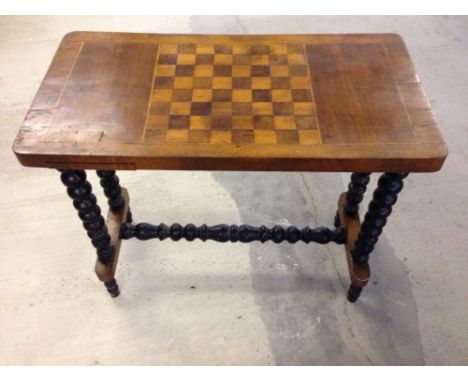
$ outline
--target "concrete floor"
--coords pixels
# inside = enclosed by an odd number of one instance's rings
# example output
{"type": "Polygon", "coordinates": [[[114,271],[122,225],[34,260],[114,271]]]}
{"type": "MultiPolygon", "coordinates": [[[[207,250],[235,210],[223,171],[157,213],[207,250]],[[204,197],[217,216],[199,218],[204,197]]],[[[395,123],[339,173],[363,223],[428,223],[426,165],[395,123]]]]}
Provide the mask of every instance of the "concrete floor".
{"type": "MultiPolygon", "coordinates": [[[[196,364],[312,365],[319,364],[468,364],[468,181],[467,170],[468,150],[467,115],[468,93],[468,18],[456,17],[128,17],[4,17],[0,19],[0,150],[1,218],[0,241],[0,364],[196,364]],[[348,281],[343,249],[336,245],[227,244],[188,242],[124,242],[117,276],[123,293],[117,300],[109,298],[93,273],[94,253],[55,171],[20,167],[11,150],[11,144],[62,35],[73,30],[203,33],[303,33],[396,32],[404,36],[449,147],[449,156],[441,173],[411,175],[371,259],[373,278],[357,305],[347,303],[344,296],[348,281]]],[[[338,194],[343,191],[349,174],[164,172],[120,172],[121,182],[129,189],[136,221],[215,224],[221,222],[262,224],[331,225],[338,194]]],[[[104,206],[103,192],[96,188],[98,198],[104,206]]]]}

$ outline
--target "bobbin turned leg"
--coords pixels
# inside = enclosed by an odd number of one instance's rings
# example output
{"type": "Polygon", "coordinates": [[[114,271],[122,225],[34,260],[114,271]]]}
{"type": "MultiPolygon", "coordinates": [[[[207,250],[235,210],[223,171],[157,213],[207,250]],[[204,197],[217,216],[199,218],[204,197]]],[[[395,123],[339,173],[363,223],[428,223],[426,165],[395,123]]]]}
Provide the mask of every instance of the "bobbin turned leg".
{"type": "MultiPolygon", "coordinates": [[[[368,265],[369,255],[373,250],[392,210],[392,206],[397,202],[397,194],[403,189],[403,179],[409,174],[405,173],[385,173],[379,178],[377,188],[374,193],[358,235],[357,239],[351,252],[352,261],[357,269],[368,269],[368,265]]],[[[353,303],[358,299],[365,283],[360,285],[352,282],[348,291],[348,300],[353,303]]]]}
{"type": "MultiPolygon", "coordinates": [[[[348,216],[353,217],[357,217],[359,208],[359,205],[362,200],[368,184],[370,177],[370,173],[353,173],[346,193],[346,199],[344,207],[344,213],[348,216]]],[[[340,218],[339,211],[336,212],[334,223],[335,227],[337,228],[342,225],[340,218]]]]}
{"type": "MultiPolygon", "coordinates": [[[[67,188],[67,193],[72,198],[74,207],[78,212],[79,217],[83,221],[83,225],[93,245],[97,251],[98,262],[105,266],[113,263],[115,252],[115,248],[111,243],[111,239],[104,219],[102,215],[95,196],[92,192],[91,184],[86,179],[86,172],[82,170],[61,170],[61,180],[67,188]]],[[[119,288],[113,275],[106,280],[102,280],[111,296],[115,297],[119,295],[119,288]]]]}
{"type": "MultiPolygon", "coordinates": [[[[109,207],[112,212],[117,212],[121,211],[125,207],[125,203],[124,199],[122,195],[122,189],[119,183],[119,179],[117,175],[115,170],[98,170],[97,174],[100,179],[100,183],[103,188],[105,196],[107,197],[109,207]]],[[[130,208],[127,213],[127,217],[126,222],[130,224],[133,220],[130,208]]]]}

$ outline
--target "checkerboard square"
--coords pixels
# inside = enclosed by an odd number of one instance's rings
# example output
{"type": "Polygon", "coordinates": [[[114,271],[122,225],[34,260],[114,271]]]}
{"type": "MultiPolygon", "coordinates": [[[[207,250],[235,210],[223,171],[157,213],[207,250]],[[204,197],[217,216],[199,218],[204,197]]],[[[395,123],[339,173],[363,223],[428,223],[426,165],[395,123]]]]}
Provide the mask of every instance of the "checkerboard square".
{"type": "Polygon", "coordinates": [[[213,90],[213,101],[216,102],[228,102],[232,101],[232,90],[228,89],[217,89],[213,90]]]}
{"type": "Polygon", "coordinates": [[[291,92],[291,90],[287,89],[273,89],[272,92],[272,101],[277,102],[291,102],[293,99],[291,92]]]}
{"type": "Polygon", "coordinates": [[[214,57],[214,64],[217,65],[232,65],[233,61],[233,56],[229,54],[215,54],[214,57]]]}
{"type": "Polygon", "coordinates": [[[214,62],[214,55],[212,54],[197,54],[196,57],[195,64],[198,65],[212,65],[214,62]]]}
{"type": "Polygon", "coordinates": [[[293,103],[289,102],[274,102],[273,105],[273,111],[274,115],[292,115],[294,114],[293,103]]]}
{"type": "Polygon", "coordinates": [[[199,54],[214,54],[215,52],[214,46],[210,44],[197,44],[196,47],[196,53],[199,54]]]}
{"type": "Polygon", "coordinates": [[[191,111],[191,102],[171,102],[170,110],[170,114],[173,115],[190,115],[191,111]]]}
{"type": "Polygon", "coordinates": [[[232,119],[232,128],[236,130],[243,130],[254,129],[253,118],[252,116],[233,116],[232,119]]]}
{"type": "Polygon", "coordinates": [[[209,102],[193,102],[191,105],[191,115],[210,115],[211,113],[211,105],[213,105],[209,102]]]}
{"type": "Polygon", "coordinates": [[[269,65],[270,63],[270,57],[267,55],[252,55],[251,58],[251,64],[254,65],[269,65]]]}
{"type": "Polygon", "coordinates": [[[276,139],[278,144],[296,144],[299,142],[299,138],[298,131],[294,130],[278,130],[280,131],[276,131],[276,139]]]}
{"type": "Polygon", "coordinates": [[[310,102],[295,102],[293,103],[294,107],[294,114],[297,115],[314,115],[315,111],[313,104],[310,102]]]}
{"type": "Polygon", "coordinates": [[[246,54],[237,54],[233,56],[233,61],[231,62],[235,65],[249,65],[251,64],[250,55],[246,54]]]}
{"type": "Polygon", "coordinates": [[[194,89],[193,92],[192,97],[192,101],[195,102],[211,102],[213,98],[213,90],[211,89],[194,89]]]}
{"type": "MultiPolygon", "coordinates": [[[[175,90],[171,91],[172,95],[172,101],[179,102],[184,102],[184,101],[188,102],[192,100],[192,90],[190,89],[173,89],[175,90]]],[[[164,90],[160,90],[161,93],[164,90]]]]}
{"type": "Polygon", "coordinates": [[[311,102],[312,100],[312,95],[310,90],[308,89],[294,89],[290,91],[292,95],[292,100],[298,102],[311,102]]]}
{"type": "Polygon", "coordinates": [[[212,77],[213,75],[213,66],[211,65],[195,65],[194,70],[194,76],[197,77],[212,77]]]}
{"type": "Polygon", "coordinates": [[[214,130],[231,130],[232,126],[232,118],[228,117],[220,116],[215,116],[217,117],[212,117],[212,124],[211,128],[214,130]]]}
{"type": "Polygon", "coordinates": [[[235,44],[232,49],[234,54],[234,55],[243,54],[248,55],[250,52],[250,47],[249,45],[239,44],[235,44]]]}
{"type": "Polygon", "coordinates": [[[250,77],[251,73],[251,66],[249,65],[233,65],[232,70],[232,76],[235,77],[250,77]]]}
{"type": "Polygon", "coordinates": [[[232,89],[232,78],[230,77],[214,77],[213,80],[213,89],[232,89]]]}
{"type": "Polygon", "coordinates": [[[271,79],[271,85],[272,89],[290,89],[291,87],[290,77],[274,77],[272,78],[271,79]]]}
{"type": "Polygon", "coordinates": [[[176,89],[192,89],[193,85],[193,77],[175,77],[174,79],[173,88],[176,89]]]}
{"type": "Polygon", "coordinates": [[[241,144],[251,144],[255,142],[254,139],[254,131],[252,130],[233,130],[232,133],[232,143],[241,144]]]}
{"type": "Polygon", "coordinates": [[[234,89],[232,95],[232,97],[233,101],[238,102],[251,102],[252,100],[252,90],[248,89],[234,89]]]}
{"type": "Polygon", "coordinates": [[[156,76],[165,77],[173,77],[175,74],[175,70],[176,66],[174,65],[158,65],[156,69],[156,76]]]}
{"type": "Polygon", "coordinates": [[[173,93],[173,90],[171,89],[157,89],[153,92],[152,97],[152,102],[161,101],[165,101],[167,102],[171,101],[173,93]]]}
{"type": "Polygon", "coordinates": [[[211,133],[211,139],[210,143],[219,144],[228,144],[232,143],[232,136],[231,131],[219,131],[213,130],[211,133]]]}
{"type": "Polygon", "coordinates": [[[188,133],[188,141],[192,143],[209,143],[211,139],[211,132],[208,130],[189,130],[188,133]]]}
{"type": "Polygon", "coordinates": [[[211,111],[213,116],[223,116],[230,117],[232,114],[232,103],[230,102],[214,102],[210,105],[212,105],[211,111]]]}
{"type": "Polygon", "coordinates": [[[287,47],[287,53],[290,54],[304,54],[303,49],[301,45],[293,44],[288,44],[287,47]]]}
{"type": "Polygon", "coordinates": [[[274,121],[272,116],[254,116],[253,119],[254,125],[254,129],[257,130],[270,130],[274,129],[274,121]]]}
{"type": "Polygon", "coordinates": [[[279,65],[275,66],[272,66],[271,69],[271,76],[274,77],[288,77],[290,73],[289,72],[289,67],[286,65],[279,65]]]}
{"type": "Polygon", "coordinates": [[[275,129],[284,130],[294,130],[297,128],[296,123],[294,116],[275,116],[274,119],[274,123],[275,129]]]}
{"type": "Polygon", "coordinates": [[[174,81],[174,77],[155,77],[154,83],[154,87],[162,89],[160,88],[172,89],[174,81]]]}
{"type": "Polygon", "coordinates": [[[251,54],[254,55],[270,55],[269,46],[265,45],[253,45],[255,46],[251,46],[250,51],[251,54]]]}
{"type": "Polygon", "coordinates": [[[319,134],[317,130],[299,130],[298,132],[299,138],[299,142],[302,144],[316,144],[320,143],[320,139],[319,134]]]}
{"type": "Polygon", "coordinates": [[[296,124],[297,128],[302,130],[309,129],[317,129],[317,125],[316,120],[314,116],[296,116],[295,119],[296,124]]]}
{"type": "Polygon", "coordinates": [[[153,115],[167,115],[169,114],[171,102],[153,102],[151,106],[150,113],[153,115]]]}
{"type": "Polygon", "coordinates": [[[256,89],[252,90],[252,98],[254,102],[271,102],[272,100],[271,90],[262,89],[256,89]]]}
{"type": "Polygon", "coordinates": [[[215,53],[218,54],[232,54],[232,47],[228,45],[215,45],[215,53]]]}
{"type": "Polygon", "coordinates": [[[176,65],[176,74],[175,72],[176,77],[193,77],[194,73],[194,65],[176,65]]]}
{"type": "Polygon", "coordinates": [[[213,83],[213,78],[211,77],[194,77],[193,80],[193,88],[196,89],[212,89],[213,83]]]}
{"type": "Polygon", "coordinates": [[[211,117],[207,116],[191,116],[190,119],[190,129],[199,130],[210,130],[211,128],[211,117]]]}
{"type": "Polygon", "coordinates": [[[196,55],[194,54],[179,54],[177,57],[177,62],[176,60],[177,65],[194,65],[195,63],[196,55]]]}
{"type": "Polygon", "coordinates": [[[252,103],[250,102],[234,102],[233,105],[233,115],[252,115],[252,103]]]}
{"type": "Polygon", "coordinates": [[[288,63],[288,56],[285,54],[274,54],[270,56],[270,61],[273,66],[280,65],[287,65],[288,63]]]}
{"type": "Polygon", "coordinates": [[[233,88],[236,89],[250,89],[252,86],[252,82],[250,77],[235,77],[231,80],[233,80],[233,88]]]}
{"type": "Polygon", "coordinates": [[[271,78],[267,77],[256,77],[252,78],[252,85],[251,83],[252,89],[270,89],[272,85],[271,78]]]}
{"type": "Polygon", "coordinates": [[[307,67],[304,65],[289,65],[289,72],[292,78],[293,77],[306,77],[308,74],[307,67]]]}
{"type": "Polygon", "coordinates": [[[252,103],[253,113],[255,115],[273,115],[273,112],[272,103],[268,102],[254,102],[252,103]]]}
{"type": "Polygon", "coordinates": [[[276,144],[276,132],[272,130],[254,130],[254,138],[256,143],[261,144],[276,144]]]}
{"type": "Polygon", "coordinates": [[[177,61],[177,54],[161,54],[159,55],[158,64],[161,65],[175,65],[177,61]]]}
{"type": "Polygon", "coordinates": [[[190,121],[189,116],[176,115],[174,115],[169,116],[169,129],[188,129],[189,127],[190,121]]]}
{"type": "Polygon", "coordinates": [[[150,115],[148,118],[147,129],[149,130],[153,130],[168,129],[169,125],[169,116],[150,115]]]}
{"type": "Polygon", "coordinates": [[[228,77],[232,76],[232,65],[214,65],[214,70],[213,72],[215,77],[228,77]]]}
{"type": "Polygon", "coordinates": [[[290,80],[290,88],[293,89],[310,89],[310,83],[308,78],[306,77],[291,77],[290,80]]]}
{"type": "Polygon", "coordinates": [[[251,68],[251,73],[252,77],[269,77],[270,75],[270,67],[266,65],[252,65],[251,68]]]}

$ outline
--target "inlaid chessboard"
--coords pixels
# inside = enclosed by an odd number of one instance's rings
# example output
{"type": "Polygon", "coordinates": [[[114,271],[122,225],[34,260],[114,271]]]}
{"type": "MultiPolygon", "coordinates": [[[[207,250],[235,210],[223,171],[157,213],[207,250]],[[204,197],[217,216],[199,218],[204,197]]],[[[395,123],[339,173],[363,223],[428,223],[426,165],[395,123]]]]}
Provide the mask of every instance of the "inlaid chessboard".
{"type": "Polygon", "coordinates": [[[14,144],[14,151],[23,165],[55,168],[150,169],[393,172],[436,171],[441,167],[448,152],[402,38],[393,34],[275,35],[190,35],[89,32],[74,32],[65,36],[33,101],[14,144]]]}
{"type": "Polygon", "coordinates": [[[247,143],[308,144],[317,143],[319,139],[315,112],[315,108],[308,69],[303,46],[298,44],[280,44],[258,45],[239,44],[227,45],[201,44],[161,44],[159,50],[155,73],[150,111],[145,138],[154,141],[185,143],[247,143]]]}

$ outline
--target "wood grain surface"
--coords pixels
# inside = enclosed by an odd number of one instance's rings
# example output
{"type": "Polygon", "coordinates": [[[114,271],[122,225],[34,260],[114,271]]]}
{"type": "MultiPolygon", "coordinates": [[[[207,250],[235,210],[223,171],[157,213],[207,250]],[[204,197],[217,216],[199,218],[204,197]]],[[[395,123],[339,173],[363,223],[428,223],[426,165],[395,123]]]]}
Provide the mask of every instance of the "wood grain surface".
{"type": "Polygon", "coordinates": [[[438,171],[443,164],[447,151],[402,39],[396,35],[386,34],[364,35],[278,35],[250,36],[138,34],[94,32],[72,32],[63,39],[27,115],[14,144],[14,150],[22,165],[53,168],[242,170],[393,172],[438,171]]]}

